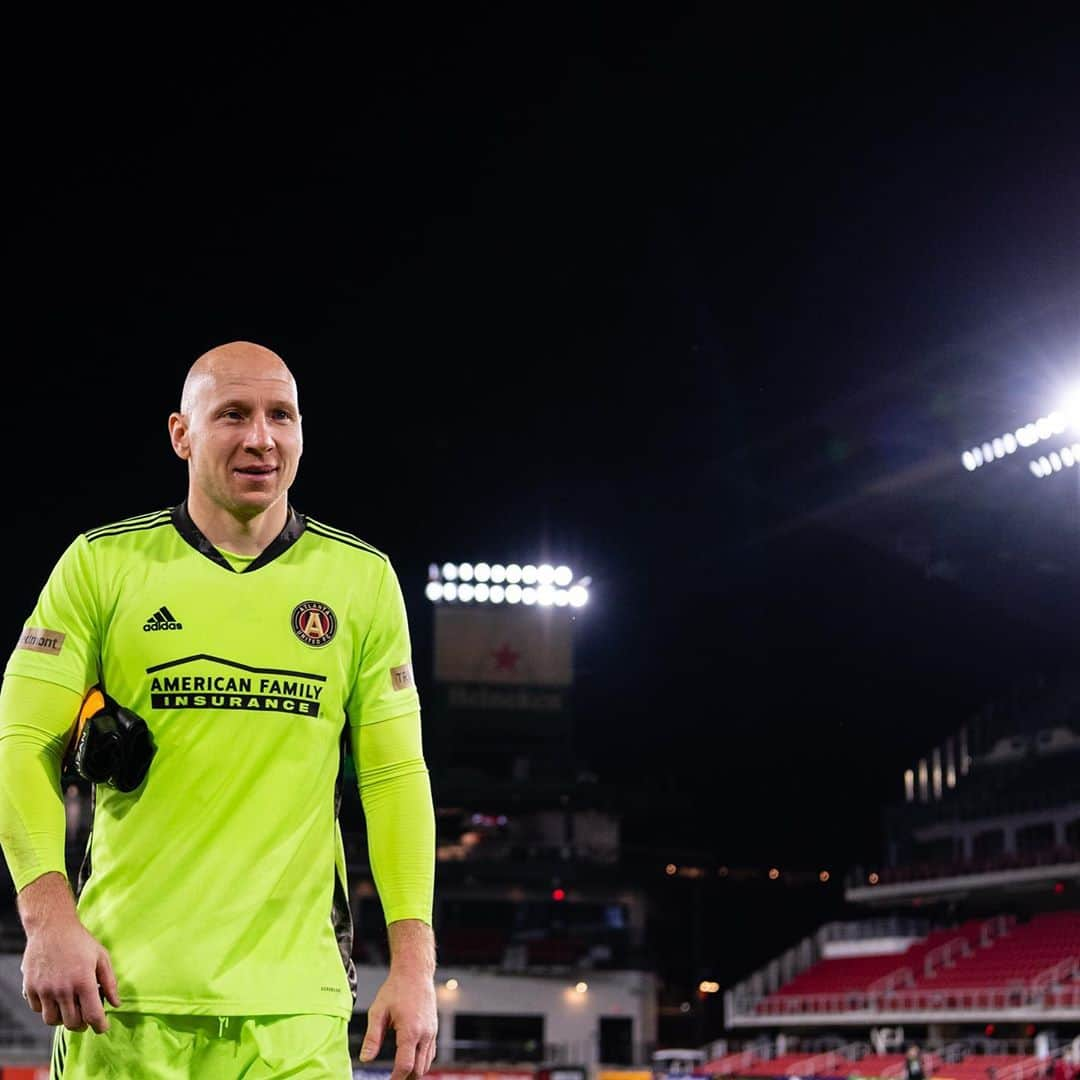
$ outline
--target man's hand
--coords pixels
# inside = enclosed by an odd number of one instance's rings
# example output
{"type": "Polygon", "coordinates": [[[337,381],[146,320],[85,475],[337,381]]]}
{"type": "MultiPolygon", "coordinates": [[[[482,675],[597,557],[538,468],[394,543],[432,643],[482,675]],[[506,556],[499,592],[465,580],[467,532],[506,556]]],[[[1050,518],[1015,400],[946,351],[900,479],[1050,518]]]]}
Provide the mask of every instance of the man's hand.
{"type": "Polygon", "coordinates": [[[392,971],[379,989],[368,1013],[368,1020],[360,1056],[361,1062],[368,1062],[376,1057],[388,1027],[395,1031],[396,1054],[390,1080],[418,1080],[428,1072],[436,1053],[437,1013],[433,980],[431,976],[398,974],[392,971]]]}
{"type": "Polygon", "coordinates": [[[107,950],[82,926],[77,916],[66,879],[57,874],[46,874],[20,892],[19,903],[28,942],[22,960],[23,994],[32,1010],[41,1013],[44,1023],[55,1026],[61,1024],[71,1031],[83,1031],[90,1027],[97,1033],[106,1032],[109,1026],[101,998],[102,990],[113,1007],[121,1005],[115,977],[107,950]]]}
{"type": "Polygon", "coordinates": [[[378,991],[368,1011],[368,1020],[359,1060],[367,1063],[375,1058],[389,1027],[395,1031],[396,1054],[390,1080],[418,1080],[427,1073],[436,1054],[437,1012],[434,984],[434,946],[431,928],[421,921],[409,919],[391,923],[389,929],[392,958],[389,975],[378,991]]]}

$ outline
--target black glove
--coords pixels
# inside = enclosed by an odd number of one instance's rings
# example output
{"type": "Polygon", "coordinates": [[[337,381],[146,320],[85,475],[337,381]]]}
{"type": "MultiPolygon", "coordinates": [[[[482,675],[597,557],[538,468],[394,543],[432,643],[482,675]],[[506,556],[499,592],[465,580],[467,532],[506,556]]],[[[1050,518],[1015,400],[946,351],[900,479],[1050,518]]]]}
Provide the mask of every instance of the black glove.
{"type": "Polygon", "coordinates": [[[95,686],[87,694],[80,709],[73,758],[74,771],[93,784],[108,784],[123,792],[133,791],[145,778],[156,749],[150,731],[144,720],[132,711],[120,705],[95,686]]]}

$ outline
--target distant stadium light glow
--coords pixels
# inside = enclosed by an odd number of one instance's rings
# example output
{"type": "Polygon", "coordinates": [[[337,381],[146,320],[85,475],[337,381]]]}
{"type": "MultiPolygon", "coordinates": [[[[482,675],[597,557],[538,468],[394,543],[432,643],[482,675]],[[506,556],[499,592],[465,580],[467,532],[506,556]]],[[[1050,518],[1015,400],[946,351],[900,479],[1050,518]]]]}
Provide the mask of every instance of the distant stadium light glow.
{"type": "Polygon", "coordinates": [[[491,568],[491,581],[496,584],[500,584],[507,580],[507,568],[500,564],[494,564],[491,568]]]}
{"type": "Polygon", "coordinates": [[[587,603],[588,597],[588,590],[579,585],[575,585],[569,591],[569,602],[572,607],[579,608],[583,607],[587,603]]]}
{"type": "Polygon", "coordinates": [[[1065,416],[1067,424],[1075,431],[1080,432],[1080,383],[1073,390],[1066,395],[1063,405],[1062,411],[1065,416]]]}
{"type": "Polygon", "coordinates": [[[482,562],[475,564],[474,571],[475,580],[482,583],[490,581],[491,573],[491,568],[487,563],[482,562]]]}
{"type": "Polygon", "coordinates": [[[972,472],[984,465],[1011,455],[1019,448],[1027,448],[1065,433],[1071,429],[1080,433],[1080,385],[1065,396],[1060,408],[999,436],[971,446],[961,453],[961,463],[966,470],[972,472]]]}
{"type": "Polygon", "coordinates": [[[541,585],[549,585],[554,582],[555,568],[548,564],[541,564],[537,570],[537,582],[541,585]]]}
{"type": "Polygon", "coordinates": [[[506,567],[506,581],[513,584],[519,583],[522,579],[522,570],[520,566],[516,564],[511,564],[506,567]]]}
{"type": "Polygon", "coordinates": [[[457,577],[457,568],[455,564],[447,562],[442,566],[442,576],[445,581],[454,581],[457,577]]]}
{"type": "Polygon", "coordinates": [[[490,588],[487,584],[479,583],[474,587],[474,598],[479,603],[483,603],[488,602],[490,595],[490,588]]]}
{"type": "Polygon", "coordinates": [[[560,588],[555,591],[554,601],[556,606],[561,607],[566,607],[569,603],[569,590],[562,588],[560,588]]]}
{"type": "Polygon", "coordinates": [[[439,581],[431,581],[426,585],[425,592],[428,599],[433,602],[442,599],[443,595],[443,588],[439,581]]]}
{"type": "Polygon", "coordinates": [[[567,587],[573,582],[573,573],[569,566],[561,565],[554,570],[554,584],[559,587],[567,587]]]}
{"type": "Polygon", "coordinates": [[[471,602],[474,595],[474,586],[467,582],[463,582],[458,587],[458,599],[463,602],[471,602]]]}
{"type": "Polygon", "coordinates": [[[537,603],[542,606],[552,606],[555,601],[555,590],[553,586],[549,584],[543,584],[537,590],[537,603]]]}
{"type": "Polygon", "coordinates": [[[506,597],[506,591],[504,587],[500,585],[493,585],[490,589],[490,593],[489,598],[490,602],[498,604],[503,602],[506,597]]]}
{"type": "Polygon", "coordinates": [[[510,584],[506,589],[505,599],[508,603],[513,604],[521,603],[522,595],[522,590],[520,586],[515,584],[510,584]]]}
{"type": "Polygon", "coordinates": [[[461,580],[467,582],[471,581],[473,577],[473,566],[469,563],[465,562],[460,564],[458,568],[458,573],[461,580]]]}
{"type": "Polygon", "coordinates": [[[521,596],[522,602],[527,605],[535,605],[537,601],[537,590],[531,586],[526,586],[522,589],[521,596]]]}
{"type": "Polygon", "coordinates": [[[535,585],[538,579],[538,571],[536,566],[530,564],[523,567],[521,573],[521,580],[526,585],[535,585]]]}
{"type": "Polygon", "coordinates": [[[457,587],[452,581],[444,583],[442,588],[443,600],[452,601],[456,599],[457,595],[457,587]]]}

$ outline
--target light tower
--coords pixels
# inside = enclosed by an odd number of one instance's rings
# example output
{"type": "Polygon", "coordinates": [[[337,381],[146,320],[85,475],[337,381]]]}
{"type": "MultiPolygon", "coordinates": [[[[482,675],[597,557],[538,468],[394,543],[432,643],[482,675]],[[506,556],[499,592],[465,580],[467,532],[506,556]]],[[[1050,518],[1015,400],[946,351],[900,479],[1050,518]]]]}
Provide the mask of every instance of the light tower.
{"type": "Polygon", "coordinates": [[[570,696],[573,684],[573,638],[579,615],[588,603],[591,581],[561,563],[432,562],[425,593],[432,605],[434,622],[434,682],[441,715],[433,730],[442,764],[520,781],[571,775],[573,766],[573,722],[570,696]]]}

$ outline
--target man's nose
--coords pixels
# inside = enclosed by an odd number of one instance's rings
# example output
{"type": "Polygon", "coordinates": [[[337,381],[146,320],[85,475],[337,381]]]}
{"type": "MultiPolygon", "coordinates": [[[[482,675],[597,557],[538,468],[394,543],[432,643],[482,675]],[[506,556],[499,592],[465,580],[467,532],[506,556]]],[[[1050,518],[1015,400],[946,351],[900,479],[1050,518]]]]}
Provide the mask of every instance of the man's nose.
{"type": "Polygon", "coordinates": [[[266,452],[272,449],[274,445],[273,437],[269,426],[264,419],[256,418],[248,426],[245,441],[245,448],[266,452]]]}

